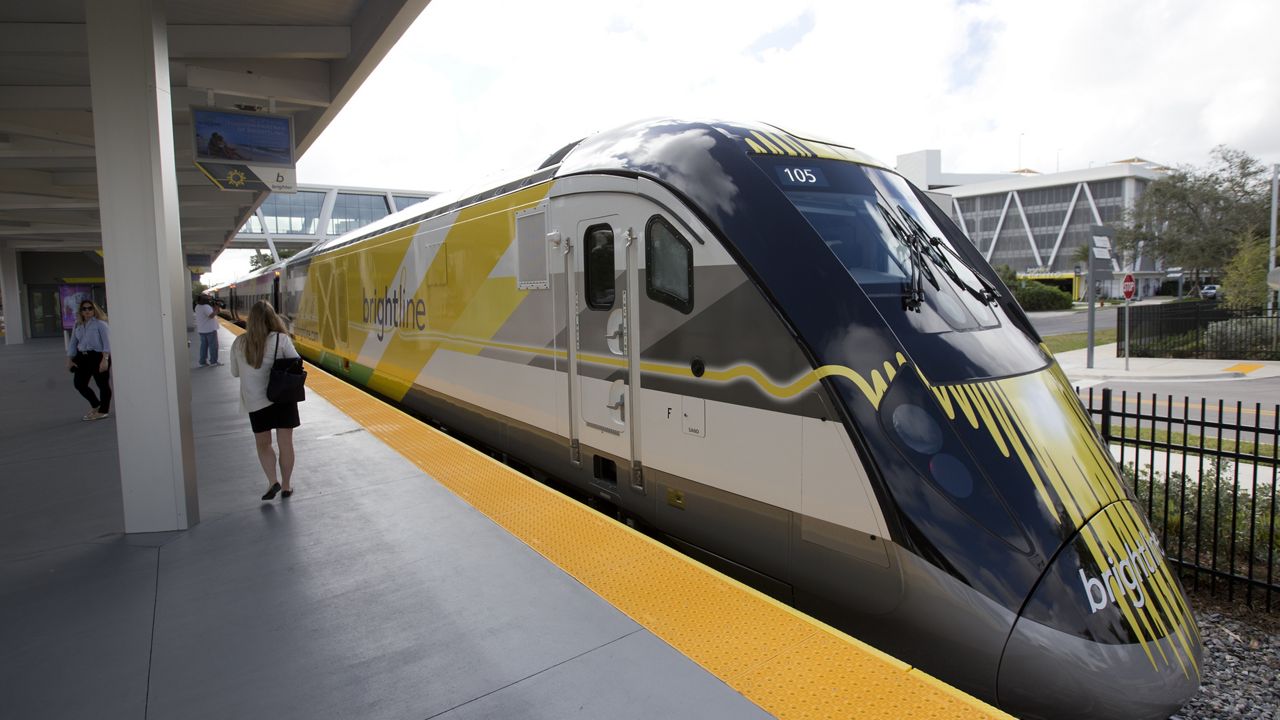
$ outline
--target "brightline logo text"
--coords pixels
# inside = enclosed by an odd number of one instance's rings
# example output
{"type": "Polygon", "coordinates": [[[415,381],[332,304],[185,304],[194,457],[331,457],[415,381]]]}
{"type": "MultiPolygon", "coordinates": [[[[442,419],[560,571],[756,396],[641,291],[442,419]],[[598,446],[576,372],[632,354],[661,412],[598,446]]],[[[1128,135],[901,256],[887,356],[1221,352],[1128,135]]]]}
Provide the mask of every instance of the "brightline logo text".
{"type": "Polygon", "coordinates": [[[393,289],[386,285],[381,295],[374,289],[373,295],[368,295],[362,289],[363,309],[362,323],[378,325],[376,336],[381,342],[388,328],[396,328],[425,330],[427,326],[427,307],[424,300],[408,295],[402,285],[398,285],[393,289]]]}
{"type": "Polygon", "coordinates": [[[1101,573],[1101,579],[1088,577],[1084,569],[1080,569],[1080,578],[1090,605],[1091,613],[1095,613],[1116,602],[1116,589],[1121,597],[1128,591],[1134,594],[1133,607],[1139,609],[1145,606],[1146,596],[1141,583],[1156,573],[1159,567],[1160,548],[1153,533],[1136,549],[1131,549],[1126,543],[1123,547],[1126,554],[1117,561],[1113,556],[1106,557],[1109,567],[1101,573]]]}

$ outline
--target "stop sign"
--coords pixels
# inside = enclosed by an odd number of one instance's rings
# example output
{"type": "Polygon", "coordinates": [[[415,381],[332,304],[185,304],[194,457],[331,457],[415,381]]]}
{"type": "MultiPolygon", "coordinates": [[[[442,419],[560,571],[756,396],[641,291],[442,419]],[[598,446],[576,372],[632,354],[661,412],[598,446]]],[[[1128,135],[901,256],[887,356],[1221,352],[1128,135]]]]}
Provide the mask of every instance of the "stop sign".
{"type": "Polygon", "coordinates": [[[1126,300],[1131,300],[1136,291],[1136,282],[1132,274],[1126,274],[1123,280],[1122,287],[1123,293],[1126,300]]]}

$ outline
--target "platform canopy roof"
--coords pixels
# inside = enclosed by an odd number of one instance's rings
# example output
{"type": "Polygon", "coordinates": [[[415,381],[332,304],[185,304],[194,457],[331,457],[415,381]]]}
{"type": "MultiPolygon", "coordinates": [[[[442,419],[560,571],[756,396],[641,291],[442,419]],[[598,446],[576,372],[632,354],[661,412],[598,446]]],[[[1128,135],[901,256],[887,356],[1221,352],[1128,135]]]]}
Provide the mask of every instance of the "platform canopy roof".
{"type": "MultiPolygon", "coordinates": [[[[193,164],[190,106],[214,105],[221,109],[270,109],[293,116],[298,156],[306,152],[430,0],[164,0],[163,6],[167,24],[182,241],[187,254],[216,256],[231,243],[240,227],[266,197],[265,192],[219,190],[193,164]]],[[[107,0],[38,0],[0,3],[0,240],[10,240],[18,250],[95,250],[101,248],[93,118],[84,3],[107,0]]]]}

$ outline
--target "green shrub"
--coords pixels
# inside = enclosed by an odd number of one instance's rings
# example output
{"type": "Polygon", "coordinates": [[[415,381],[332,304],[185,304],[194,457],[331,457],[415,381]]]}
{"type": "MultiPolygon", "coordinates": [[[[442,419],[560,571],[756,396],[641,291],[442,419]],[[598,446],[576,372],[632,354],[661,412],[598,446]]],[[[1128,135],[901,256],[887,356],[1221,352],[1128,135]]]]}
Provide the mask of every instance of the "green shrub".
{"type": "Polygon", "coordinates": [[[1025,281],[1011,287],[1017,301],[1025,311],[1066,310],[1072,308],[1072,300],[1069,294],[1058,289],[1035,281],[1025,281]]]}
{"type": "Polygon", "coordinates": [[[1210,323],[1205,333],[1204,341],[1205,347],[1211,357],[1270,360],[1280,359],[1280,340],[1277,336],[1276,319],[1268,317],[1245,317],[1210,323]]]}
{"type": "Polygon", "coordinates": [[[1227,462],[1216,459],[1206,459],[1199,481],[1173,471],[1167,476],[1145,465],[1135,476],[1134,464],[1126,463],[1121,470],[1126,484],[1135,491],[1137,503],[1144,513],[1151,509],[1150,525],[1157,533],[1168,556],[1190,563],[1210,567],[1247,577],[1252,569],[1254,577],[1267,577],[1269,565],[1272,577],[1280,576],[1280,510],[1272,501],[1276,487],[1259,472],[1255,489],[1250,489],[1254,479],[1251,474],[1237,483],[1227,462]]]}

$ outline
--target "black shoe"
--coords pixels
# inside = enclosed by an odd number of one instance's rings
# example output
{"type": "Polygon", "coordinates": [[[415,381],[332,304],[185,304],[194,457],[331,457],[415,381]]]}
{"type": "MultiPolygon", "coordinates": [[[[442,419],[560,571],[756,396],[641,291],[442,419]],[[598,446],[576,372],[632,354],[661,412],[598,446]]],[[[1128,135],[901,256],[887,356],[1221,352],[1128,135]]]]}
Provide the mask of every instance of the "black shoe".
{"type": "Polygon", "coordinates": [[[277,494],[281,491],[281,485],[278,483],[274,483],[271,487],[268,492],[261,497],[262,500],[266,501],[274,499],[277,494]]]}
{"type": "Polygon", "coordinates": [[[289,490],[282,490],[281,495],[282,498],[289,498],[293,494],[293,490],[291,489],[289,490]]]}

